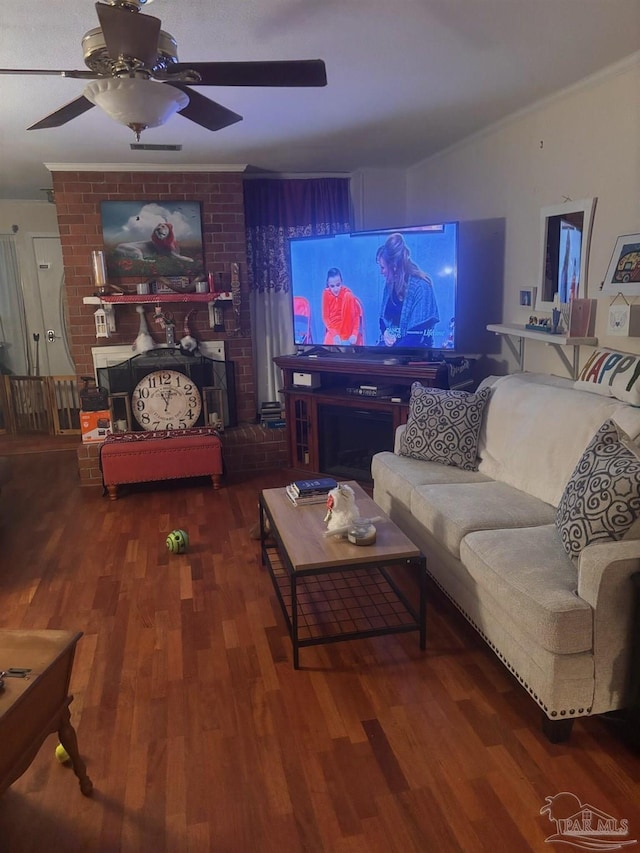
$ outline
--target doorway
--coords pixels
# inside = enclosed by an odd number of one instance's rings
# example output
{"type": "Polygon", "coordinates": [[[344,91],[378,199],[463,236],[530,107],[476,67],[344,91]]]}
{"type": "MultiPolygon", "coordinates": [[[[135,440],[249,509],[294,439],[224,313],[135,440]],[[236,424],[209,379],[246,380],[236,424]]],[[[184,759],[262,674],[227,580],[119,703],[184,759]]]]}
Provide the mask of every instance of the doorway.
{"type": "Polygon", "coordinates": [[[22,351],[22,359],[5,360],[0,377],[0,432],[60,435],[79,432],[79,401],[75,371],[67,338],[64,303],[64,270],[60,239],[56,233],[29,233],[24,244],[21,263],[6,264],[8,290],[16,297],[7,303],[9,326],[20,339],[13,342],[15,352],[22,351]]]}
{"type": "Polygon", "coordinates": [[[75,369],[69,348],[64,303],[64,270],[60,240],[57,235],[33,234],[32,239],[33,252],[37,277],[37,292],[32,300],[27,300],[27,319],[29,342],[32,352],[32,375],[61,376],[75,375],[75,369]],[[33,306],[33,311],[29,312],[29,301],[33,306]]]}

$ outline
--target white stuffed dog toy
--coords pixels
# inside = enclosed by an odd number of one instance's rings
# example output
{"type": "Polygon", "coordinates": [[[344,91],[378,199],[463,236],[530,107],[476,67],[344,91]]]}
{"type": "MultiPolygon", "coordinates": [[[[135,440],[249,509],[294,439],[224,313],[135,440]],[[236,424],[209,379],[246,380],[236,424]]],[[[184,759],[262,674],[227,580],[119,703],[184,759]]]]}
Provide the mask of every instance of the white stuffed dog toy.
{"type": "Polygon", "coordinates": [[[359,518],[359,514],[355,500],[355,494],[352,488],[347,484],[340,484],[328,492],[327,503],[327,512],[324,520],[327,524],[327,532],[349,527],[354,518],[359,518]]]}

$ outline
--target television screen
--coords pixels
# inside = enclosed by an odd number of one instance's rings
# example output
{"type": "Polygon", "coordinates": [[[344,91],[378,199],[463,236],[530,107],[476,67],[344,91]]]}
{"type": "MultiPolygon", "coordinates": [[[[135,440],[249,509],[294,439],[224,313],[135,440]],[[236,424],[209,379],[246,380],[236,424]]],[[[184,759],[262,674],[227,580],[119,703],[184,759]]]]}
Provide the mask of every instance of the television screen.
{"type": "Polygon", "coordinates": [[[302,345],[395,348],[455,349],[456,286],[457,274],[458,222],[362,232],[330,237],[305,237],[290,239],[290,265],[295,344],[302,345]]]}

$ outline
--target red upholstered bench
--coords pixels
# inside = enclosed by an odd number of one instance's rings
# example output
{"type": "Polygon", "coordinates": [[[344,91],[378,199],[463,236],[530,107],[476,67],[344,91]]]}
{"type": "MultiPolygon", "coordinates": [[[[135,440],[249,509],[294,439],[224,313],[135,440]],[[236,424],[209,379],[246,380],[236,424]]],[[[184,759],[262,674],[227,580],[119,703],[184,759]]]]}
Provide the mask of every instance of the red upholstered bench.
{"type": "Polygon", "coordinates": [[[200,476],[210,476],[215,490],[219,488],[223,468],[221,441],[216,429],[208,427],[179,430],[134,432],[110,435],[100,447],[100,464],[104,484],[111,500],[117,500],[118,485],[200,476]]]}

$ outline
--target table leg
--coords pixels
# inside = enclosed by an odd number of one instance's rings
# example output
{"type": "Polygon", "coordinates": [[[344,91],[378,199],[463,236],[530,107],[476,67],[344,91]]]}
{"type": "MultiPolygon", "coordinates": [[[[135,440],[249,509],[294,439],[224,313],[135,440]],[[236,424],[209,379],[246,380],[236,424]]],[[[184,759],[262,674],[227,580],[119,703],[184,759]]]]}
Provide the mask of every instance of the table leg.
{"type": "Polygon", "coordinates": [[[297,599],[297,580],[294,572],[290,580],[291,588],[291,603],[292,611],[291,618],[292,634],[293,656],[293,661],[294,669],[299,669],[299,657],[298,634],[298,622],[297,599]]]}
{"type": "Polygon", "coordinates": [[[266,537],[265,524],[265,517],[264,510],[261,500],[259,503],[259,516],[260,538],[260,542],[261,562],[262,566],[266,566],[265,553],[265,541],[266,537]]]}
{"type": "Polygon", "coordinates": [[[419,568],[419,612],[420,636],[420,649],[424,651],[426,647],[426,562],[424,557],[419,560],[418,570],[419,568]]]}
{"type": "Polygon", "coordinates": [[[82,794],[89,797],[93,790],[93,785],[86,772],[86,766],[79,753],[76,732],[71,723],[69,707],[67,707],[63,712],[58,730],[58,734],[60,742],[70,757],[75,775],[77,776],[82,794]]]}

